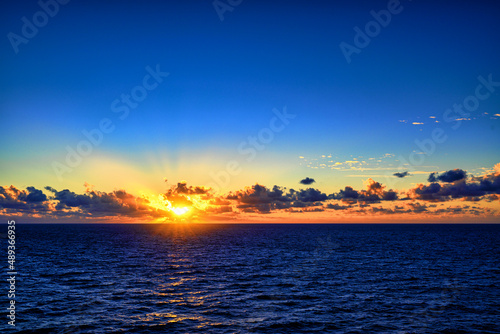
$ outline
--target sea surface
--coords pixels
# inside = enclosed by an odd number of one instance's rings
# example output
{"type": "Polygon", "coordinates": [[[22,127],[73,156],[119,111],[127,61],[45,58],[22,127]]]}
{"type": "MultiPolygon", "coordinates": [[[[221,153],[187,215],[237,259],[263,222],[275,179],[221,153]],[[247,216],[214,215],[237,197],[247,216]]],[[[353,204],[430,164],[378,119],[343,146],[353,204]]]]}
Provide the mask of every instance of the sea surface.
{"type": "Polygon", "coordinates": [[[6,326],[7,283],[0,298],[4,316],[0,328],[5,333],[348,333],[500,333],[500,225],[456,225],[330,224],[326,225],[260,224],[221,224],[211,225],[181,223],[157,225],[93,224],[16,225],[16,268],[18,273],[16,285],[16,327],[6,326]]]}

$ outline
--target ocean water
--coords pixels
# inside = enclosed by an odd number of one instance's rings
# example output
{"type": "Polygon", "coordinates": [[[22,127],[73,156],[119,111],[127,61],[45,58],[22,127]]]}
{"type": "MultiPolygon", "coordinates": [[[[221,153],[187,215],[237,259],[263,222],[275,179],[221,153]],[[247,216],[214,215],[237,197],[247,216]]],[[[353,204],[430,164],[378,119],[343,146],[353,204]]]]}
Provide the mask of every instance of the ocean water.
{"type": "MultiPolygon", "coordinates": [[[[16,328],[8,327],[6,317],[0,325],[3,332],[38,333],[500,333],[500,225],[291,225],[234,224],[94,225],[18,225],[16,229],[17,259],[16,328]]],[[[6,292],[0,300],[6,307],[6,292]]]]}

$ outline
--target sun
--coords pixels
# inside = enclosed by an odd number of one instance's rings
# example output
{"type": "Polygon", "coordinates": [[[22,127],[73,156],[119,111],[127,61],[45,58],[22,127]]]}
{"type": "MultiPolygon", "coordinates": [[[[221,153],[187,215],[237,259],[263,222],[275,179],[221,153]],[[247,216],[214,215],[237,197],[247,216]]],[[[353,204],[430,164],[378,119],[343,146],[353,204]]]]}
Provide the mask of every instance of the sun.
{"type": "Polygon", "coordinates": [[[170,210],[175,214],[179,216],[186,214],[189,210],[189,208],[187,207],[180,207],[182,208],[176,207],[174,207],[170,210]]]}
{"type": "Polygon", "coordinates": [[[193,218],[197,218],[205,212],[209,206],[209,202],[206,200],[198,198],[200,196],[194,195],[176,195],[168,197],[164,194],[152,195],[147,193],[143,193],[142,196],[147,201],[148,205],[156,210],[160,213],[165,213],[168,219],[179,220],[184,220],[189,217],[193,218]]]}

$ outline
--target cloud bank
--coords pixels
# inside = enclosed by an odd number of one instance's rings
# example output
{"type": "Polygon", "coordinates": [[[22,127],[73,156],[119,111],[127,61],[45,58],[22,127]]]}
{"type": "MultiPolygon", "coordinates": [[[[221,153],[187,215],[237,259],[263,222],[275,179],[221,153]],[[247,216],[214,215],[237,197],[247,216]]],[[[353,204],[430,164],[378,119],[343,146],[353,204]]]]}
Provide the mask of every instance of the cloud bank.
{"type": "MultiPolygon", "coordinates": [[[[0,186],[0,214],[17,216],[54,219],[65,218],[77,218],[93,220],[97,218],[116,219],[124,217],[134,219],[151,220],[201,219],[205,217],[221,219],[232,219],[243,218],[247,215],[264,214],[322,213],[326,217],[333,214],[354,215],[456,215],[460,214],[475,215],[499,215],[500,199],[500,162],[492,172],[478,177],[468,177],[467,172],[461,169],[455,169],[439,173],[430,173],[427,184],[418,184],[406,191],[393,190],[370,178],[365,181],[364,189],[356,189],[352,186],[346,186],[337,192],[327,194],[315,188],[295,189],[275,185],[271,187],[257,184],[226,194],[215,194],[212,189],[202,186],[189,186],[185,181],[179,182],[160,194],[136,196],[122,189],[109,192],[96,191],[93,186],[85,183],[85,192],[81,194],[66,189],[58,190],[48,185],[43,190],[30,186],[23,190],[13,186],[0,186]]],[[[306,177],[301,184],[312,184],[314,179],[306,177]]]]}

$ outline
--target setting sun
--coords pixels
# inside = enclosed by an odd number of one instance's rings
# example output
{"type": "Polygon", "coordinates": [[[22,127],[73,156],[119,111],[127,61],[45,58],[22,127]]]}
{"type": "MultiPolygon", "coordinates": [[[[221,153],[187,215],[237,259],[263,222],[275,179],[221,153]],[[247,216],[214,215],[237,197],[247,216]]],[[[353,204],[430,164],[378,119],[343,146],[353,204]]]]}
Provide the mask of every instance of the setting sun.
{"type": "Polygon", "coordinates": [[[184,207],[180,208],[175,207],[170,210],[176,214],[176,215],[180,216],[186,214],[189,210],[189,208],[188,207],[184,207]]]}
{"type": "Polygon", "coordinates": [[[207,193],[209,189],[188,186],[184,181],[171,186],[169,190],[165,193],[154,195],[144,191],[141,195],[142,200],[146,203],[148,207],[156,213],[157,217],[172,219],[176,220],[176,217],[184,216],[188,216],[193,219],[197,218],[201,215],[203,215],[209,207],[211,197],[207,193]]]}

